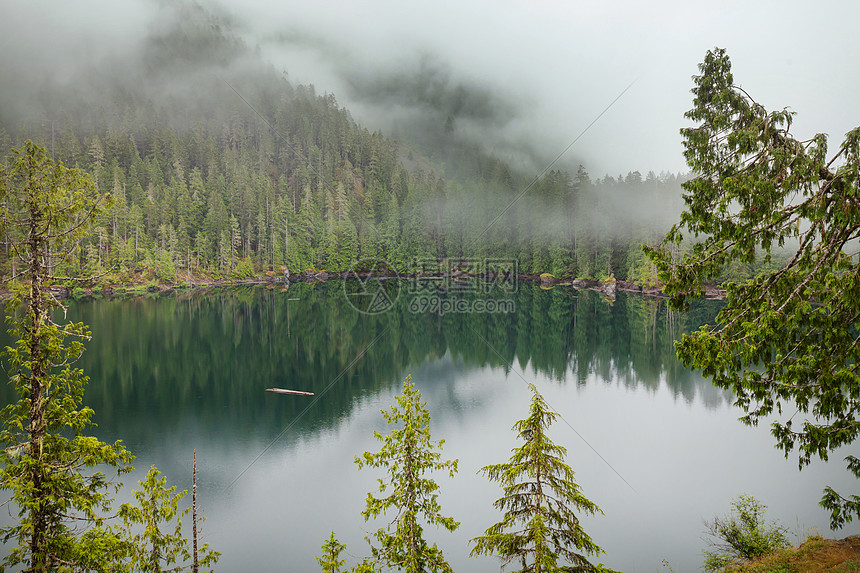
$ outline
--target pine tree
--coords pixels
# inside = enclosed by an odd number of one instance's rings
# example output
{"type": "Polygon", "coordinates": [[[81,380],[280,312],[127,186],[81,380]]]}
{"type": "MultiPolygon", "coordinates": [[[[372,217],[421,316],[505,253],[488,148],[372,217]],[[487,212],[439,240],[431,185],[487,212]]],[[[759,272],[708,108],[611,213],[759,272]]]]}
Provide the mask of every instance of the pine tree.
{"type": "Polygon", "coordinates": [[[386,468],[388,481],[380,480],[380,494],[389,493],[381,498],[368,493],[366,509],[362,513],[365,521],[379,516],[393,508],[397,513],[387,528],[378,529],[374,536],[379,545],[375,547],[370,540],[373,559],[388,566],[414,573],[429,571],[451,572],[451,568],[435,543],[430,545],[424,537],[420,517],[429,524],[443,527],[449,531],[455,531],[460,525],[453,518],[442,515],[438,499],[439,486],[432,478],[423,476],[427,472],[444,470],[452,477],[457,472],[457,460],[440,461],[443,440],[434,444],[431,440],[429,428],[430,414],[411,380],[411,375],[404,380],[403,394],[396,397],[396,405],[381,413],[387,424],[400,426],[384,436],[375,431],[375,436],[383,445],[378,453],[366,452],[355,460],[359,467],[386,468]]]}
{"type": "Polygon", "coordinates": [[[112,484],[98,468],[126,471],[133,456],[118,442],[109,445],[83,433],[91,424],[92,410],[81,403],[88,378],[74,365],[84,350],[83,341],[91,335],[83,323],[56,324],[51,315],[61,306],[47,288],[53,278],[51,271],[81,239],[92,219],[104,204],[89,176],[50,160],[45,150],[28,141],[22,151],[13,151],[8,172],[0,165],[0,193],[6,225],[22,269],[15,278],[22,282],[10,285],[13,295],[6,312],[16,344],[5,349],[7,371],[19,399],[2,410],[3,427],[0,438],[0,488],[10,493],[18,515],[17,522],[0,530],[0,539],[17,542],[3,560],[4,567],[24,564],[29,572],[56,571],[60,566],[78,569],[114,570],[123,547],[120,537],[105,525],[103,517],[110,509],[112,484]]]}
{"type": "Polygon", "coordinates": [[[497,554],[505,565],[519,559],[522,573],[550,573],[558,571],[594,571],[603,570],[602,566],[594,566],[577,550],[594,555],[603,552],[584,531],[574,510],[590,514],[603,513],[598,506],[583,496],[578,485],[574,481],[574,472],[565,462],[566,448],[554,444],[545,433],[559,414],[552,412],[534,385],[529,384],[532,394],[529,417],[516,423],[513,428],[524,443],[514,450],[509,462],[485,466],[481,471],[492,481],[498,482],[503,486],[504,495],[494,503],[494,507],[505,512],[503,519],[486,530],[485,534],[471,540],[474,545],[471,555],[497,554]],[[567,561],[571,565],[567,566],[560,563],[567,561]]]}
{"type": "MultiPolygon", "coordinates": [[[[182,519],[191,511],[190,507],[180,511],[179,502],[187,495],[187,489],[175,494],[176,486],[166,487],[166,478],[153,465],[144,480],[138,482],[142,489],[132,493],[138,505],[123,504],[119,513],[128,531],[137,526],[143,527],[142,532],[131,537],[130,565],[132,571],[139,571],[148,573],[177,572],[191,568],[192,554],[189,549],[189,540],[182,535],[182,519]],[[168,526],[167,531],[162,531],[163,524],[168,526]]],[[[196,561],[197,566],[212,567],[218,560],[221,554],[211,550],[207,543],[200,548],[196,561]]]]}
{"type": "Polygon", "coordinates": [[[339,573],[346,560],[344,559],[339,559],[341,553],[346,549],[346,545],[340,542],[335,536],[333,530],[321,547],[321,557],[316,558],[324,573],[339,573]]]}

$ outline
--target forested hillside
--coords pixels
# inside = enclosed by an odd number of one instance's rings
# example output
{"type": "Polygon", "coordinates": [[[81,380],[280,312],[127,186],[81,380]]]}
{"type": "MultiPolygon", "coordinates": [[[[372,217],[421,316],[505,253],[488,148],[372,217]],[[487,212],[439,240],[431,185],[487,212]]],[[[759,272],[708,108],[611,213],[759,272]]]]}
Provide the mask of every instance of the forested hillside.
{"type": "MultiPolygon", "coordinates": [[[[655,278],[638,245],[658,238],[681,209],[679,180],[676,176],[634,173],[592,181],[584,167],[575,172],[516,173],[501,159],[458,137],[455,122],[447,120],[432,139],[433,147],[394,142],[357,124],[332,94],[318,94],[312,86],[294,86],[231,30],[230,20],[210,14],[199,6],[180,4],[133,55],[94,63],[71,78],[46,80],[35,94],[8,87],[0,117],[0,150],[3,156],[29,138],[43,146],[59,160],[90,173],[101,193],[110,193],[116,201],[100,218],[91,237],[79,245],[75,266],[60,273],[102,275],[102,281],[158,280],[171,282],[190,275],[247,276],[265,271],[348,270],[360,259],[381,258],[397,271],[409,271],[415,260],[500,258],[517,260],[519,273],[547,273],[567,277],[601,278],[611,275],[641,283],[655,278]]],[[[10,236],[1,255],[6,274],[12,272],[9,254],[10,236]]]]}

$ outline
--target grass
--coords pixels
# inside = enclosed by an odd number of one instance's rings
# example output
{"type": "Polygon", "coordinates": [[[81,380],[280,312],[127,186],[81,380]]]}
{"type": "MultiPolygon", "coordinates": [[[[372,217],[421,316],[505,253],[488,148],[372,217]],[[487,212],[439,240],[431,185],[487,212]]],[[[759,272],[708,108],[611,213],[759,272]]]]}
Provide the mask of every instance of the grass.
{"type": "Polygon", "coordinates": [[[736,564],[721,570],[733,573],[818,573],[827,572],[850,573],[860,573],[860,537],[851,537],[840,540],[826,539],[814,534],[797,547],[779,550],[772,554],[755,560],[736,564]]]}

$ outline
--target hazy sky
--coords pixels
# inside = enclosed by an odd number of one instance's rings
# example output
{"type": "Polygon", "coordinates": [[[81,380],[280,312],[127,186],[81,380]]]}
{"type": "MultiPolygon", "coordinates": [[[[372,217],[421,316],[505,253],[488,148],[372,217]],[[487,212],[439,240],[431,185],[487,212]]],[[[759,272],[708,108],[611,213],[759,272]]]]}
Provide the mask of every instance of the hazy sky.
{"type": "MultiPolygon", "coordinates": [[[[457,109],[457,130],[501,152],[526,144],[548,161],[562,151],[633,81],[633,85],[571,149],[565,159],[584,162],[593,176],[652,170],[686,171],[678,129],[688,123],[682,115],[691,105],[691,76],[708,48],[725,47],[731,57],[736,81],[768,108],[790,107],[797,112],[795,134],[806,137],[820,131],[831,134],[831,148],[838,146],[845,131],[860,124],[860,44],[857,33],[860,11],[859,2],[756,2],[751,0],[712,2],[579,2],[504,0],[438,0],[418,3],[401,0],[317,0],[220,0],[247,41],[295,83],[314,83],[320,91],[330,91],[366,126],[390,131],[401,119],[417,113],[444,113],[425,100],[409,100],[418,89],[429,90],[457,109]]],[[[17,61],[15,69],[38,78],[41,67],[58,61],[97,60],[102,56],[129,53],[164,15],[163,3],[147,0],[62,2],[1,0],[0,51],[17,61]]]]}

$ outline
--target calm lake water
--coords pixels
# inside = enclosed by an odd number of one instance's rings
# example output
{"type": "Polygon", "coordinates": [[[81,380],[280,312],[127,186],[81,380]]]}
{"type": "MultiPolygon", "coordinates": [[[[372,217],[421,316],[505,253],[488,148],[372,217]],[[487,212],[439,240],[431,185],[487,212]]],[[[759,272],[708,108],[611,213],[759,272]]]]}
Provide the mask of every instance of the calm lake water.
{"type": "Polygon", "coordinates": [[[457,477],[438,476],[443,512],[462,522],[456,534],[428,529],[458,573],[499,571],[495,558],[470,559],[468,541],[500,518],[491,505],[501,489],[475,474],[481,466],[506,461],[516,443],[511,426],[528,412],[528,382],[534,382],[562,419],[550,429],[552,439],[568,448],[568,460],[585,495],[603,508],[605,515],[583,519],[584,527],[607,552],[595,560],[622,571],[667,571],[663,559],[677,572],[700,569],[704,520],[727,511],[731,500],[741,492],[754,495],[772,508],[769,512],[799,536],[816,527],[827,535],[827,514],[816,506],[825,483],[849,492],[855,486],[840,462],[845,452],[798,472],[795,458],[786,459],[775,449],[767,427],[749,428],[741,424],[730,397],[676,362],[671,341],[714,317],[717,306],[705,303],[686,315],[671,314],[661,301],[621,294],[612,303],[595,293],[520,283],[515,292],[459,293],[442,296],[466,301],[459,311],[441,315],[419,307],[403,282],[388,286],[402,292],[391,307],[356,306],[354,284],[333,281],[273,288],[249,287],[153,297],[72,302],[67,315],[90,325],[93,336],[81,365],[91,378],[85,401],[96,411],[96,435],[106,441],[121,439],[137,455],[131,485],[156,464],[178,488],[190,488],[192,450],[197,449],[204,539],[222,553],[218,572],[320,571],[314,557],[332,529],[346,545],[351,565],[368,551],[363,537],[376,527],[360,518],[366,495],[383,475],[354,466],[353,456],[379,449],[372,432],[386,430],[378,410],[389,406],[410,373],[431,413],[433,438],[446,440],[443,457],[460,459],[457,477]],[[316,392],[314,397],[278,395],[263,391],[270,386],[316,392]],[[487,312],[486,299],[508,302],[487,312]]]}

